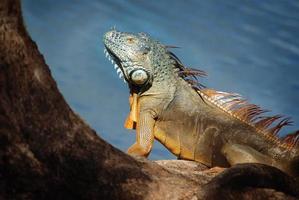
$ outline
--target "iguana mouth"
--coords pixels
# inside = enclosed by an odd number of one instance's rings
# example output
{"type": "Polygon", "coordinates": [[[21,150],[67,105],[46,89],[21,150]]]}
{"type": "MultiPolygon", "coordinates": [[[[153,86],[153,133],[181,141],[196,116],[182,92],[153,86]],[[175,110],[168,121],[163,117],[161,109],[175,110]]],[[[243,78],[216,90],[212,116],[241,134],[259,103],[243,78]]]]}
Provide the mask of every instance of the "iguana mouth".
{"type": "Polygon", "coordinates": [[[122,68],[121,60],[105,45],[105,47],[104,51],[105,55],[108,59],[114,66],[114,68],[116,71],[119,77],[120,78],[126,80],[126,77],[124,76],[124,72],[122,68]]]}

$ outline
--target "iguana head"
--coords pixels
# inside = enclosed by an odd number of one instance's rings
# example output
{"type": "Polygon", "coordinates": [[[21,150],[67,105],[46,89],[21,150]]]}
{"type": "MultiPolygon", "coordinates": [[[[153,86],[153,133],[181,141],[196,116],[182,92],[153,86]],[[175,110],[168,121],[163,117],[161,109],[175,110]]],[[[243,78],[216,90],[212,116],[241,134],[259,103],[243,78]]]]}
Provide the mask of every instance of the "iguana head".
{"type": "Polygon", "coordinates": [[[133,34],[134,33],[121,32],[114,30],[107,32],[104,36],[103,41],[104,41],[106,57],[110,59],[121,78],[123,76],[128,83],[139,86],[147,84],[151,84],[158,64],[161,64],[163,55],[166,59],[167,50],[163,45],[156,41],[152,39],[147,35],[143,33],[133,34]]]}
{"type": "Polygon", "coordinates": [[[116,30],[112,30],[104,34],[103,40],[105,47],[104,51],[109,60],[113,63],[116,70],[120,77],[124,77],[130,86],[147,87],[155,83],[161,83],[158,88],[162,89],[163,85],[167,88],[170,84],[174,82],[179,78],[183,78],[192,85],[196,87],[197,82],[191,79],[198,75],[204,75],[204,71],[187,68],[185,68],[177,57],[173,53],[169,51],[170,46],[166,46],[147,35],[143,33],[137,33],[137,34],[125,32],[120,32],[116,30]]]}

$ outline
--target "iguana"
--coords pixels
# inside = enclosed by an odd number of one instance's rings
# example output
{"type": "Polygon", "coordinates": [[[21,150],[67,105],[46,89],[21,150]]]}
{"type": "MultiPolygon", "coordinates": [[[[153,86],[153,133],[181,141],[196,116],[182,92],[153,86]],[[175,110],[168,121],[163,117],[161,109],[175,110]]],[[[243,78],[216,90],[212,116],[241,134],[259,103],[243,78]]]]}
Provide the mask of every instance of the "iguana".
{"type": "Polygon", "coordinates": [[[256,105],[250,104],[238,94],[217,91],[203,87],[197,80],[197,76],[205,76],[204,71],[185,67],[179,59],[170,50],[173,46],[164,45],[144,33],[136,34],[118,31],[114,29],[104,34],[103,40],[107,57],[111,60],[120,76],[127,82],[130,90],[130,112],[124,126],[129,129],[136,129],[136,142],[128,150],[129,154],[147,157],[151,151],[154,139],[158,140],[171,152],[181,159],[194,160],[205,164],[211,167],[215,166],[226,167],[241,163],[260,163],[276,167],[293,176],[298,176],[299,170],[299,131],[281,138],[276,135],[283,126],[291,124],[290,118],[283,118],[279,115],[268,117],[262,115],[265,111],[256,105]]]}

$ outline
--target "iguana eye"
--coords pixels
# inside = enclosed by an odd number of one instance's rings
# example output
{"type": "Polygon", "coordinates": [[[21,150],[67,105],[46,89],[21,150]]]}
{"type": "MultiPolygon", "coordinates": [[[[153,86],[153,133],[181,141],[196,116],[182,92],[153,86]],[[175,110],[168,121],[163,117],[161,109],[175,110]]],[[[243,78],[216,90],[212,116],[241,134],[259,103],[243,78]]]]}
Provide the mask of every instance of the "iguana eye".
{"type": "Polygon", "coordinates": [[[127,40],[128,43],[133,43],[134,42],[134,38],[130,37],[128,37],[127,40]]]}

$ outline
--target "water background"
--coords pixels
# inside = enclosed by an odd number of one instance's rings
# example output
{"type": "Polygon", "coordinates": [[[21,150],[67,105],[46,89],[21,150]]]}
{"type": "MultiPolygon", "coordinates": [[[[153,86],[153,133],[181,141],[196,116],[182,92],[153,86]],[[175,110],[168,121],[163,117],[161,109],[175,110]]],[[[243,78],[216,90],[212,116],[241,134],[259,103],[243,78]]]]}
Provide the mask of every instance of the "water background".
{"type": "MultiPolygon", "coordinates": [[[[183,47],[174,51],[178,57],[188,66],[205,70],[210,75],[206,78],[201,80],[205,85],[220,90],[240,93],[251,102],[272,110],[274,114],[284,114],[293,118],[295,126],[283,129],[282,134],[299,129],[299,1],[291,0],[278,1],[238,0],[222,1],[218,0],[160,1],[132,0],[90,0],[86,1],[72,0],[62,0],[58,1],[48,0],[23,0],[22,4],[25,23],[30,34],[37,43],[49,66],[61,92],[74,111],[78,113],[97,131],[100,136],[119,149],[124,150],[134,143],[135,137],[134,132],[123,129],[123,124],[129,110],[128,101],[128,88],[118,77],[110,62],[106,59],[103,53],[102,35],[113,26],[122,31],[137,32],[146,32],[165,44],[183,47]]],[[[151,159],[162,159],[175,158],[156,141],[151,159]]]]}

